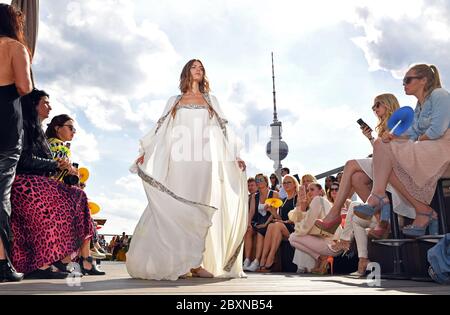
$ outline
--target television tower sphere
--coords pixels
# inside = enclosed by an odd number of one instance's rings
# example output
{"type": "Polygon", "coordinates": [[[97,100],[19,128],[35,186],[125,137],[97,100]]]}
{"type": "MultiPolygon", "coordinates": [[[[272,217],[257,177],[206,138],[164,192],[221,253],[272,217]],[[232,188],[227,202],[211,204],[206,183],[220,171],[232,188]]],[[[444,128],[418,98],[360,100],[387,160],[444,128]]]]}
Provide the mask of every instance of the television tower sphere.
{"type": "Polygon", "coordinates": [[[279,161],[284,160],[287,156],[289,151],[287,143],[281,140],[275,142],[269,141],[267,144],[266,149],[266,153],[269,158],[274,161],[279,161]],[[277,149],[277,142],[279,144],[277,149]]]}

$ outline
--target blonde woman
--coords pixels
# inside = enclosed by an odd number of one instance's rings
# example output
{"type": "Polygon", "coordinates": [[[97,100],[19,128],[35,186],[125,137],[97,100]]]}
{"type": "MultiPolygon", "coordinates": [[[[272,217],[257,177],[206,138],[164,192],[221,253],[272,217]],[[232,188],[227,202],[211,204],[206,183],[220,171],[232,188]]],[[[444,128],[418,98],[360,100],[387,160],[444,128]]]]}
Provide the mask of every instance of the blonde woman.
{"type": "Polygon", "coordinates": [[[377,139],[374,143],[373,171],[374,177],[372,190],[366,204],[355,207],[355,214],[363,218],[371,218],[378,208],[389,209],[389,201],[385,195],[387,185],[394,177],[398,182],[398,186],[413,196],[410,202],[414,205],[416,217],[412,225],[403,228],[403,234],[414,237],[423,236],[430,225],[429,234],[437,233],[437,214],[429,205],[433,197],[438,180],[445,172],[450,164],[450,93],[441,87],[440,76],[437,68],[433,65],[419,64],[410,68],[405,75],[403,83],[406,94],[415,96],[418,102],[415,111],[414,120],[411,127],[402,136],[398,137],[388,133],[384,133],[381,139],[377,139]]]}
{"type": "Polygon", "coordinates": [[[269,224],[264,240],[263,252],[261,258],[261,264],[260,272],[270,272],[275,259],[276,253],[283,239],[288,239],[290,234],[294,231],[294,223],[289,218],[289,213],[298,206],[298,200],[297,193],[299,189],[299,184],[295,177],[290,175],[285,175],[282,180],[282,184],[287,194],[287,197],[282,199],[283,203],[278,213],[272,212],[274,219],[274,223],[269,224]]]}
{"type": "MultiPolygon", "coordinates": [[[[294,257],[294,264],[295,262],[300,270],[306,267],[307,271],[323,274],[327,271],[327,258],[330,256],[336,256],[340,250],[334,250],[330,247],[334,236],[325,234],[321,235],[320,231],[314,225],[315,219],[322,218],[330,211],[331,205],[328,201],[320,184],[316,183],[311,183],[308,187],[308,210],[300,221],[295,224],[295,231],[290,235],[289,240],[290,244],[296,249],[296,253],[294,257]],[[309,267],[306,259],[296,259],[299,253],[305,253],[314,259],[314,264],[309,267]]],[[[298,215],[299,208],[290,213],[291,218],[298,215]]]]}
{"type": "MultiPolygon", "coordinates": [[[[346,163],[338,194],[332,208],[325,219],[316,221],[316,226],[332,234],[341,223],[341,209],[347,199],[349,192],[353,189],[364,202],[369,197],[373,177],[372,168],[372,158],[351,160],[346,163]],[[332,217],[332,221],[327,220],[332,217]]],[[[374,113],[378,119],[378,123],[375,129],[379,138],[388,132],[387,122],[393,112],[400,107],[397,98],[391,94],[382,94],[375,97],[372,108],[374,113]]],[[[392,186],[388,185],[388,189],[392,194],[394,211],[400,215],[405,216],[410,218],[414,218],[414,210],[408,202],[412,201],[412,196],[401,186],[396,178],[392,178],[391,182],[392,186]]],[[[379,225],[370,231],[370,235],[375,238],[383,238],[389,231],[389,212],[385,211],[381,214],[379,225]]],[[[342,239],[338,246],[345,250],[349,248],[352,234],[351,223],[352,213],[348,213],[346,222],[350,224],[346,224],[348,231],[342,239]]],[[[373,144],[375,140],[370,129],[371,128],[362,128],[362,132],[369,140],[373,144]]]]}

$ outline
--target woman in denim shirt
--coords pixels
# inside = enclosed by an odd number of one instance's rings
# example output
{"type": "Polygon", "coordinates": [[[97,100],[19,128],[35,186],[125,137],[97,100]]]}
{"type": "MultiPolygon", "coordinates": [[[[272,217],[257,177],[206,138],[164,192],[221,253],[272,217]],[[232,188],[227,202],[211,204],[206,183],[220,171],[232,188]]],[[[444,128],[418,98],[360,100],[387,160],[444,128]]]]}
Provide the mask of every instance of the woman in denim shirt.
{"type": "MultiPolygon", "coordinates": [[[[431,65],[420,64],[412,67],[406,74],[403,81],[405,93],[416,97],[418,101],[412,127],[399,138],[389,133],[384,133],[381,139],[377,139],[374,143],[373,162],[373,188],[366,204],[354,208],[355,215],[365,219],[370,219],[377,210],[390,208],[389,201],[385,194],[387,182],[399,181],[414,198],[413,206],[416,212],[416,217],[412,225],[403,228],[403,234],[410,236],[420,236],[426,234],[426,229],[430,225],[429,234],[437,233],[437,215],[429,205],[433,197],[438,180],[450,165],[450,94],[441,87],[439,72],[435,66],[431,65]]],[[[337,219],[338,215],[330,212],[323,224],[330,225],[337,219]]]]}

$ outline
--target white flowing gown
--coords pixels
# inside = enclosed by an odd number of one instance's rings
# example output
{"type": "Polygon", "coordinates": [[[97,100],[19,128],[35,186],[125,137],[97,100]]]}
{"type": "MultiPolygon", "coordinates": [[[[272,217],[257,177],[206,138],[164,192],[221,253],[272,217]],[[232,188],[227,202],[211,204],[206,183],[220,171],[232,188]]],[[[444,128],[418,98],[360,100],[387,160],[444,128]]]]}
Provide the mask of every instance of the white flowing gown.
{"type": "Polygon", "coordinates": [[[181,96],[170,98],[163,115],[153,130],[141,140],[141,153],[145,153],[145,162],[140,166],[133,165],[130,171],[138,173],[143,181],[145,191],[149,202],[137,225],[131,241],[126,263],[129,274],[134,278],[164,280],[176,280],[180,276],[201,265],[217,277],[240,277],[245,276],[242,269],[242,246],[247,224],[248,208],[246,178],[246,174],[240,170],[236,161],[238,145],[226,127],[226,123],[216,99],[205,93],[204,98],[214,111],[212,115],[206,107],[197,105],[184,105],[178,108],[174,119],[171,114],[172,107],[177,105],[181,96]]]}

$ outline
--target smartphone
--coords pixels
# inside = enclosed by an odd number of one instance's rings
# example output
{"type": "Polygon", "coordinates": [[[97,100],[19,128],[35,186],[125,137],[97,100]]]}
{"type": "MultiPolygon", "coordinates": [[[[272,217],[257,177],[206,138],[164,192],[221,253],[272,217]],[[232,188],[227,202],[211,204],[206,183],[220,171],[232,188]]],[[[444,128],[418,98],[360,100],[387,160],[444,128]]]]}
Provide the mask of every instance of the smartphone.
{"type": "Polygon", "coordinates": [[[369,128],[372,133],[373,130],[367,125],[369,124],[365,123],[361,118],[357,120],[357,123],[363,128],[369,128]]]}

